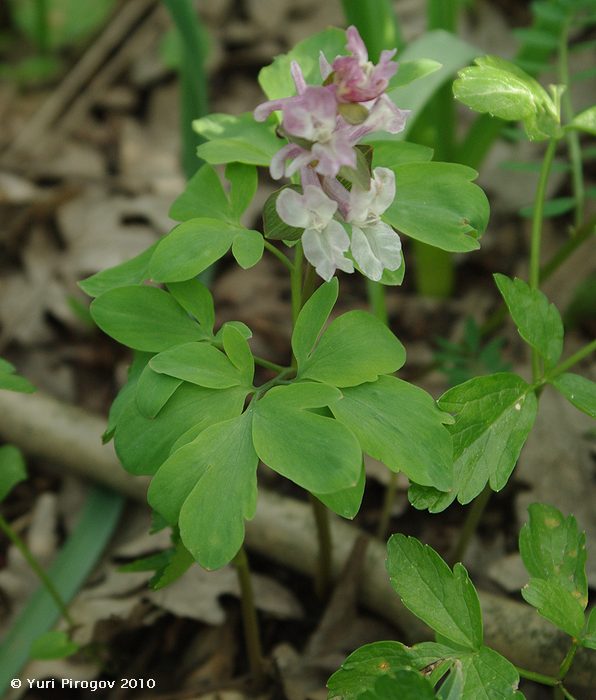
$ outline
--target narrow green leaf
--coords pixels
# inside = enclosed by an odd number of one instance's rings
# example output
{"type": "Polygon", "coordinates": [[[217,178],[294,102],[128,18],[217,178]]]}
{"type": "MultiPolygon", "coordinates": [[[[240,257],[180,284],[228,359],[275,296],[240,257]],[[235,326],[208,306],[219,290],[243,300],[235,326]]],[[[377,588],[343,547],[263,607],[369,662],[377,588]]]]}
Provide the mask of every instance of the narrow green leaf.
{"type": "Polygon", "coordinates": [[[343,398],[330,406],[332,413],[356,435],[364,452],[381,461],[394,471],[401,470],[410,478],[419,483],[446,490],[452,486],[452,445],[450,435],[442,424],[446,417],[437,408],[431,396],[418,387],[393,377],[381,377],[376,382],[343,389],[343,398]]]}
{"type": "Polygon", "coordinates": [[[528,284],[517,278],[512,280],[501,274],[495,274],[494,278],[522,338],[534,348],[543,358],[548,367],[554,367],[562,354],[564,332],[562,319],[557,309],[540,290],[530,288],[528,284]]]}
{"type": "Polygon", "coordinates": [[[195,562],[192,555],[181,542],[177,542],[175,548],[169,551],[167,560],[156,572],[149,582],[149,586],[154,590],[159,590],[170,585],[181,577],[195,562]]]}
{"type": "Polygon", "coordinates": [[[96,297],[112,289],[119,287],[124,287],[141,283],[149,278],[148,267],[152,256],[158,244],[158,241],[143,252],[129,260],[118,265],[101,271],[93,275],[78,283],[79,287],[87,294],[92,297],[96,297]]]}
{"type": "Polygon", "coordinates": [[[323,333],[318,343],[306,359],[298,362],[298,378],[313,379],[340,387],[352,386],[376,380],[381,375],[396,372],[405,362],[405,348],[383,322],[368,312],[352,310],[336,318],[323,333]]]}
{"type": "Polygon", "coordinates": [[[174,220],[183,222],[194,218],[223,219],[236,219],[217,173],[211,165],[203,164],[188,182],[184,191],[174,202],[170,208],[169,215],[174,220]]]}
{"type": "Polygon", "coordinates": [[[208,141],[200,145],[197,150],[197,155],[208,163],[217,164],[235,162],[267,167],[275,153],[287,142],[277,137],[275,130],[277,122],[272,116],[266,122],[255,122],[252,113],[246,113],[239,116],[234,116],[226,114],[212,114],[197,120],[193,121],[193,129],[208,141]]]}
{"type": "MultiPolygon", "coordinates": [[[[551,218],[559,216],[573,210],[577,204],[574,197],[560,197],[545,201],[543,206],[542,215],[543,218],[551,218]]],[[[519,211],[519,215],[525,218],[532,218],[534,210],[534,205],[528,205],[530,206],[522,207],[519,211]]]]}
{"type": "Polygon", "coordinates": [[[525,566],[531,578],[543,579],[558,584],[565,589],[585,608],[588,600],[588,587],[585,570],[586,556],[585,533],[579,531],[576,520],[572,515],[565,518],[557,508],[541,503],[534,503],[529,506],[529,522],[522,527],[519,538],[519,548],[525,566]]]}
{"type": "Polygon", "coordinates": [[[264,242],[262,234],[255,230],[245,229],[234,237],[232,244],[232,254],[242,269],[247,269],[254,266],[261,260],[264,250],[264,242]]]}
{"type": "Polygon", "coordinates": [[[243,334],[237,328],[232,325],[226,325],[223,330],[222,335],[224,349],[232,364],[239,370],[242,383],[247,386],[252,385],[255,367],[254,358],[247,341],[243,334]]]}
{"type": "Polygon", "coordinates": [[[341,393],[333,387],[309,382],[301,382],[290,385],[275,387],[256,403],[253,430],[254,446],[261,460],[271,468],[311,492],[318,494],[332,493],[356,486],[361,474],[362,453],[354,434],[333,418],[318,415],[308,409],[332,405],[341,398],[341,393]]]}
{"type": "Polygon", "coordinates": [[[0,447],[0,502],[2,502],[14,487],[19,483],[27,479],[27,473],[25,461],[22,454],[18,448],[12,445],[4,445],[0,447]]]}
{"type": "Polygon", "coordinates": [[[560,375],[550,382],[577,408],[592,417],[596,417],[596,383],[582,376],[571,373],[565,373],[560,375]]]}
{"type": "Polygon", "coordinates": [[[258,460],[252,444],[252,411],[247,411],[242,416],[210,426],[192,442],[177,450],[161,467],[152,481],[148,496],[150,504],[173,524],[179,519],[181,539],[196,560],[207,569],[220,568],[232,559],[242,544],[244,537],[244,520],[254,517],[257,492],[256,472],[258,460]]]}
{"type": "Polygon", "coordinates": [[[192,342],[179,345],[157,355],[149,361],[149,365],[154,371],[207,388],[222,389],[240,385],[243,380],[237,368],[233,365],[225,354],[210,344],[199,342],[192,342]]]}
{"type": "Polygon", "coordinates": [[[136,350],[151,352],[160,352],[178,344],[208,338],[207,333],[189,317],[170,294],[154,287],[144,286],[129,286],[116,288],[102,294],[92,302],[90,309],[93,318],[100,329],[119,342],[136,350]]]}
{"type": "Polygon", "coordinates": [[[155,418],[181,384],[182,380],[163,374],[159,374],[146,365],[140,375],[136,385],[135,396],[137,407],[142,415],[147,418],[155,418]]]}
{"type": "Polygon", "coordinates": [[[184,309],[198,321],[208,335],[212,335],[215,319],[215,315],[213,299],[211,294],[206,286],[196,279],[191,279],[183,282],[170,282],[167,286],[168,290],[180,305],[184,309]]]}
{"type": "Polygon", "coordinates": [[[483,637],[481,611],[477,593],[463,565],[457,563],[452,571],[433,549],[414,538],[396,534],[391,537],[388,543],[387,567],[392,584],[405,606],[442,636],[468,649],[477,650],[481,648],[483,637]]]}
{"type": "Polygon", "coordinates": [[[256,166],[234,162],[227,165],[225,171],[225,176],[231,186],[230,195],[230,200],[231,210],[234,217],[239,220],[241,216],[246,210],[251,202],[256,192],[258,185],[258,176],[256,166]]]}
{"type": "Polygon", "coordinates": [[[148,419],[140,413],[133,396],[128,398],[120,413],[115,431],[115,445],[116,451],[125,469],[134,474],[153,474],[168,457],[173,446],[184,434],[189,442],[200,432],[212,424],[227,420],[241,413],[246,395],[246,388],[238,387],[222,390],[208,389],[184,383],[174,393],[172,397],[154,419],[148,419]]]}
{"type": "Polygon", "coordinates": [[[178,282],[190,279],[202,272],[227,253],[235,236],[243,231],[243,227],[221,220],[206,218],[193,218],[180,224],[161,240],[150,262],[149,271],[152,279],[159,282],[178,282]]]}
{"type": "Polygon", "coordinates": [[[395,167],[397,195],[394,201],[384,214],[383,219],[400,231],[415,239],[445,250],[455,252],[467,252],[479,248],[478,240],[485,231],[489,216],[489,205],[486,196],[480,187],[471,182],[478,175],[475,171],[462,165],[445,163],[430,162],[426,163],[406,163],[395,167]],[[428,182],[432,182],[434,187],[428,188],[428,182]]]}
{"type": "Polygon", "coordinates": [[[339,669],[328,679],[329,700],[358,700],[361,694],[372,688],[379,677],[393,677],[398,671],[416,668],[414,655],[411,649],[398,642],[388,641],[368,644],[361,647],[347,657],[339,669]]]}
{"type": "Polygon", "coordinates": [[[334,277],[330,282],[323,283],[313,294],[300,311],[294,329],[291,342],[294,355],[299,363],[303,363],[311,352],[337,300],[339,288],[338,277],[334,277]]]}
{"type": "Polygon", "coordinates": [[[43,660],[58,659],[65,658],[74,654],[79,650],[79,646],[69,638],[65,631],[52,630],[44,634],[36,639],[31,646],[30,655],[30,659],[43,660]]]}
{"type": "Polygon", "coordinates": [[[432,510],[437,513],[447,507],[456,497],[461,504],[468,503],[479,494],[488,482],[493,490],[499,491],[507,482],[534,422],[537,411],[537,400],[529,385],[516,375],[508,373],[500,373],[491,375],[476,377],[447,391],[439,400],[439,408],[455,415],[455,423],[447,427],[453,439],[454,471],[454,487],[449,495],[426,493],[427,500],[418,500],[416,507],[429,502],[433,503],[432,510]]]}
{"type": "Polygon", "coordinates": [[[551,622],[557,627],[573,637],[580,637],[584,626],[584,605],[565,587],[554,581],[537,578],[533,578],[521,590],[524,600],[537,609],[540,614],[551,622]]]}
{"type": "Polygon", "coordinates": [[[363,462],[360,477],[355,486],[334,493],[326,494],[314,494],[322,503],[335,513],[347,519],[353,519],[359,511],[364,493],[366,478],[366,473],[363,462]]]}

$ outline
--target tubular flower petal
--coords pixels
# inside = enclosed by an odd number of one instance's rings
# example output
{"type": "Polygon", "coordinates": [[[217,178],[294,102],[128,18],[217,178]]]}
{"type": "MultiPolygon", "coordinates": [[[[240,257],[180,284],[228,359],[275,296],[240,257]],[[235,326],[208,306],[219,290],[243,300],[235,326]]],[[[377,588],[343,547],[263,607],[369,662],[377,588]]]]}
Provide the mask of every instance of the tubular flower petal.
{"type": "Polygon", "coordinates": [[[382,51],[379,63],[375,65],[368,60],[368,53],[356,27],[352,26],[347,29],[347,48],[353,56],[340,56],[333,61],[332,68],[334,72],[333,80],[336,88],[336,95],[339,102],[365,102],[375,99],[385,91],[391,78],[397,70],[397,64],[392,60],[397,50],[382,51]]]}

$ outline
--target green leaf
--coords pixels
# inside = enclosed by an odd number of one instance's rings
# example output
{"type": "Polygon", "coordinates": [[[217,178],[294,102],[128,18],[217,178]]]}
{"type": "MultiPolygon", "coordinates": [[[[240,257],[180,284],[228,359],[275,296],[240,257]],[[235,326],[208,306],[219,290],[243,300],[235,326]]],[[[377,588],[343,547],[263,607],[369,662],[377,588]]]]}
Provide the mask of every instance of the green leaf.
{"type": "Polygon", "coordinates": [[[245,388],[235,387],[224,390],[207,389],[185,383],[181,385],[154,420],[141,415],[133,396],[129,397],[121,410],[115,429],[115,445],[116,451],[125,469],[134,474],[153,474],[168,457],[173,446],[184,435],[187,442],[193,440],[197,434],[212,424],[227,420],[241,413],[247,392],[245,388]]]}
{"type": "Polygon", "coordinates": [[[256,403],[253,430],[254,445],[259,458],[268,466],[312,493],[321,494],[333,493],[356,485],[361,475],[362,454],[357,440],[347,428],[332,418],[316,414],[308,409],[332,405],[342,397],[339,390],[331,386],[308,382],[300,382],[291,385],[275,387],[256,403]]]}
{"type": "Polygon", "coordinates": [[[352,310],[336,318],[323,333],[317,345],[305,359],[298,362],[298,377],[304,379],[313,379],[340,387],[348,387],[376,380],[380,375],[393,373],[405,364],[405,348],[383,322],[368,312],[352,310]]]}
{"type": "Polygon", "coordinates": [[[272,64],[260,70],[258,78],[261,87],[269,100],[279,99],[295,94],[295,86],[291,76],[290,67],[292,61],[297,61],[300,66],[308,84],[321,84],[322,80],[319,68],[319,55],[322,50],[330,63],[338,55],[345,54],[346,36],[345,32],[336,28],[329,28],[298,43],[290,52],[276,57],[272,64]]]}
{"type": "Polygon", "coordinates": [[[499,373],[491,375],[476,377],[447,391],[439,400],[439,408],[455,415],[455,423],[448,428],[453,438],[454,474],[454,487],[450,494],[440,494],[433,491],[414,489],[410,500],[416,508],[428,508],[433,512],[441,512],[456,498],[462,504],[468,503],[479,494],[488,482],[493,490],[500,491],[507,482],[534,422],[537,411],[537,400],[529,385],[516,375],[509,373],[499,373]]]}
{"type": "Polygon", "coordinates": [[[522,121],[528,137],[533,140],[556,137],[560,131],[558,110],[554,101],[539,83],[527,73],[514,64],[496,56],[484,56],[475,59],[476,66],[469,67],[460,71],[453,87],[455,97],[475,111],[486,113],[508,121],[522,121]]]}
{"type": "Polygon", "coordinates": [[[595,650],[596,650],[596,606],[590,612],[581,641],[582,646],[595,650]]]}
{"type": "Polygon", "coordinates": [[[596,135],[596,106],[593,106],[577,115],[571,121],[565,128],[568,129],[576,130],[588,133],[592,135],[596,135]]]}
{"type": "Polygon", "coordinates": [[[542,503],[534,503],[529,506],[529,522],[522,527],[519,538],[519,548],[525,566],[532,579],[544,579],[557,584],[569,591],[578,602],[585,608],[588,600],[588,587],[585,570],[586,556],[585,533],[578,530],[576,519],[572,515],[565,518],[560,511],[553,507],[542,503]]]}
{"type": "Polygon", "coordinates": [[[202,272],[227,253],[235,237],[246,229],[238,225],[221,220],[206,218],[194,218],[180,224],[161,240],[150,262],[149,271],[152,279],[159,282],[178,282],[190,279],[202,272]]]}
{"type": "Polygon", "coordinates": [[[233,162],[227,165],[225,171],[225,176],[230,184],[231,188],[229,197],[233,216],[239,220],[241,216],[246,210],[251,202],[256,192],[258,185],[258,176],[256,166],[233,162]]]}
{"type": "Polygon", "coordinates": [[[104,444],[110,441],[113,437],[117,423],[127,403],[135,400],[136,385],[141,374],[152,355],[149,353],[144,353],[136,351],[133,354],[133,360],[128,369],[127,380],[116,396],[109,410],[108,423],[106,430],[102,436],[102,441],[104,444]]]}
{"type": "Polygon", "coordinates": [[[397,195],[394,201],[384,214],[383,219],[400,231],[415,239],[445,250],[455,252],[466,252],[479,248],[478,240],[486,228],[489,215],[489,205],[486,196],[480,187],[471,182],[478,174],[470,168],[456,164],[430,162],[426,163],[406,163],[395,167],[397,195]],[[427,187],[432,181],[432,188],[427,187]]]}
{"type": "Polygon", "coordinates": [[[405,258],[402,257],[402,261],[400,266],[397,270],[393,271],[387,270],[389,269],[384,269],[379,283],[388,286],[392,286],[401,285],[403,281],[405,274],[405,258]]]}
{"type": "Polygon", "coordinates": [[[403,86],[427,76],[441,69],[442,64],[432,59],[422,58],[421,59],[409,60],[406,61],[400,60],[398,71],[390,81],[387,89],[390,91],[403,86]]]}
{"type": "Polygon", "coordinates": [[[395,377],[381,377],[376,382],[345,389],[341,400],[331,404],[330,408],[337,419],[344,424],[356,435],[364,452],[381,461],[394,471],[400,470],[417,483],[431,485],[443,490],[450,489],[452,482],[452,443],[448,432],[442,424],[446,417],[437,408],[431,396],[419,388],[395,377]]]}
{"type": "Polygon", "coordinates": [[[183,222],[191,219],[200,218],[232,220],[237,219],[232,209],[217,173],[211,165],[204,163],[187,183],[185,191],[175,200],[170,209],[169,216],[174,220],[183,222]]]}
{"type": "Polygon", "coordinates": [[[434,30],[426,33],[409,44],[405,50],[399,55],[400,64],[420,59],[426,60],[430,59],[442,63],[442,68],[413,83],[390,90],[387,95],[399,107],[403,109],[410,109],[412,113],[400,137],[405,139],[415,124],[417,115],[421,114],[425,106],[432,98],[440,87],[448,82],[457,70],[467,65],[482,52],[478,49],[449,32],[442,30],[434,30]]]}
{"type": "Polygon", "coordinates": [[[140,375],[136,385],[135,396],[137,407],[142,415],[147,418],[155,418],[181,384],[182,380],[163,374],[155,373],[147,364],[140,375]]]}
{"type": "Polygon", "coordinates": [[[149,277],[148,267],[153,253],[159,243],[157,242],[143,252],[129,260],[116,266],[101,271],[93,275],[78,283],[79,287],[87,294],[92,297],[96,297],[114,288],[140,284],[149,277]]]}
{"type": "Polygon", "coordinates": [[[435,700],[436,697],[432,686],[428,680],[418,672],[410,670],[399,670],[392,676],[384,676],[377,679],[373,688],[358,696],[358,700],[435,700]]]}
{"type": "Polygon", "coordinates": [[[264,240],[262,234],[256,230],[246,229],[236,235],[232,243],[232,254],[242,269],[247,269],[252,267],[258,263],[262,257],[264,250],[264,240]]]}
{"type": "Polygon", "coordinates": [[[334,493],[326,494],[312,494],[317,498],[326,506],[335,513],[346,519],[353,519],[359,511],[364,493],[366,478],[366,473],[363,462],[360,477],[355,486],[334,493]]]}
{"type": "Polygon", "coordinates": [[[406,163],[419,162],[427,162],[432,160],[433,154],[432,148],[414,143],[398,140],[399,135],[381,135],[377,133],[363,139],[362,143],[369,145],[373,148],[372,167],[385,167],[392,168],[406,163]]]}
{"type": "Polygon", "coordinates": [[[266,122],[255,122],[252,113],[246,113],[239,116],[235,116],[224,114],[212,114],[194,121],[192,125],[194,130],[207,140],[197,148],[197,155],[208,163],[216,164],[236,162],[260,166],[269,166],[272,158],[287,141],[278,138],[275,132],[277,122],[272,116],[266,122]]]}
{"type": "Polygon", "coordinates": [[[562,319],[557,309],[540,290],[530,288],[528,284],[517,278],[512,280],[501,274],[495,274],[494,278],[522,338],[534,348],[545,361],[547,367],[554,367],[562,354],[564,333],[562,319]]]}
{"type": "MultiPolygon", "coordinates": [[[[556,217],[573,210],[576,205],[575,197],[560,197],[544,201],[542,216],[543,219],[556,217]]],[[[519,213],[521,217],[532,219],[534,212],[534,205],[531,205],[520,208],[519,213]]]]}
{"type": "Polygon", "coordinates": [[[483,646],[476,652],[460,655],[461,671],[464,678],[464,688],[459,700],[477,700],[481,698],[497,698],[500,700],[517,699],[521,697],[517,690],[519,682],[519,675],[514,665],[505,658],[489,647],[483,646]]]}
{"type": "Polygon", "coordinates": [[[223,389],[243,384],[241,374],[224,353],[209,344],[201,342],[192,342],[176,346],[157,355],[150,360],[149,365],[155,372],[168,375],[206,388],[223,389]]]}
{"type": "Polygon", "coordinates": [[[575,407],[592,417],[596,417],[596,383],[582,376],[571,373],[565,373],[550,381],[575,407]]]}
{"type": "Polygon", "coordinates": [[[442,636],[456,644],[469,649],[478,650],[482,645],[483,637],[481,611],[477,593],[464,566],[458,563],[452,570],[430,546],[424,545],[415,538],[397,534],[391,537],[388,543],[387,569],[393,586],[407,608],[442,636]]]}
{"type": "Polygon", "coordinates": [[[239,329],[232,325],[227,324],[223,329],[222,336],[224,349],[231,362],[238,370],[243,384],[247,386],[251,386],[253,381],[255,367],[254,358],[246,339],[239,329]]]}
{"type": "Polygon", "coordinates": [[[278,197],[283,190],[289,188],[301,194],[302,190],[298,185],[287,185],[272,193],[267,199],[263,208],[263,227],[265,239],[276,240],[292,241],[301,239],[304,229],[287,225],[280,217],[277,212],[276,203],[278,197]]]}
{"type": "Polygon", "coordinates": [[[245,339],[249,339],[253,336],[251,329],[247,325],[242,322],[238,321],[228,321],[223,324],[217,332],[214,339],[216,344],[223,342],[223,334],[226,327],[231,326],[237,329],[245,339]]]}
{"type": "Polygon", "coordinates": [[[299,364],[305,362],[312,350],[337,300],[339,288],[338,280],[335,276],[331,281],[323,283],[308,300],[299,313],[294,329],[291,342],[293,352],[299,364]]]}
{"type": "Polygon", "coordinates": [[[75,642],[71,641],[68,635],[65,631],[52,630],[39,637],[32,643],[29,655],[31,659],[42,660],[59,659],[71,656],[79,650],[79,646],[75,642]]]}
{"type": "Polygon", "coordinates": [[[90,310],[94,320],[101,330],[119,342],[136,350],[151,352],[160,352],[178,344],[208,338],[207,333],[189,317],[170,294],[154,287],[144,286],[129,286],[116,288],[102,294],[91,303],[90,310]]]}
{"type": "Polygon", "coordinates": [[[328,679],[329,700],[358,700],[361,694],[373,688],[376,681],[382,677],[394,677],[398,671],[416,668],[415,661],[415,656],[409,648],[398,642],[386,641],[364,645],[348,656],[339,669],[328,679]]]}
{"type": "Polygon", "coordinates": [[[0,502],[2,502],[14,487],[19,483],[27,479],[26,465],[22,454],[18,448],[12,445],[4,445],[0,447],[0,502]]]}
{"type": "Polygon", "coordinates": [[[1,358],[0,359],[0,390],[7,390],[22,393],[33,393],[36,389],[27,379],[15,373],[15,368],[9,363],[1,358]]]}
{"type": "Polygon", "coordinates": [[[212,296],[207,287],[196,279],[191,279],[183,282],[172,282],[167,285],[168,290],[179,304],[184,309],[199,322],[207,334],[212,335],[215,318],[214,304],[212,296]]]}
{"type": "Polygon", "coordinates": [[[180,578],[195,562],[192,555],[181,542],[177,542],[175,547],[167,552],[167,559],[160,568],[156,570],[155,574],[149,582],[149,586],[154,590],[159,590],[171,584],[180,578]]]}
{"type": "Polygon", "coordinates": [[[540,614],[551,622],[557,627],[573,637],[579,637],[584,627],[584,605],[565,587],[556,582],[539,578],[533,578],[521,590],[523,598],[531,605],[537,609],[540,614]]]}
{"type": "Polygon", "coordinates": [[[163,464],[152,481],[148,495],[149,503],[171,523],[175,523],[179,518],[181,539],[196,560],[206,569],[220,568],[232,559],[242,544],[244,537],[244,519],[253,518],[256,506],[257,489],[256,472],[258,460],[252,444],[252,411],[249,410],[239,417],[213,425],[205,430],[192,442],[180,448],[163,464]]]}

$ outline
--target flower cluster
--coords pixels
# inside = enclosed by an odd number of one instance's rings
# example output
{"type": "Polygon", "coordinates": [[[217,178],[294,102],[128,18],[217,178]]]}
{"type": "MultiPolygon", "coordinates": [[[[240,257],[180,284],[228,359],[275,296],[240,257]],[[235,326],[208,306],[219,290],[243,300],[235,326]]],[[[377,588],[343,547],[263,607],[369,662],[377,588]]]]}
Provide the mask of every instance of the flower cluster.
{"type": "Polygon", "coordinates": [[[392,61],[395,51],[383,51],[377,65],[370,63],[364,44],[355,27],[347,29],[347,47],[351,55],[336,57],[331,64],[321,52],[319,63],[323,84],[318,86],[307,85],[298,62],[292,62],[291,69],[297,95],[268,101],[255,108],[255,120],[263,121],[274,111],[282,111],[281,132],[289,141],[272,159],[270,170],[273,179],[301,174],[303,194],[287,188],[279,194],[276,205],[279,216],[288,225],[305,229],[302,239],[305,255],[321,277],[328,281],[337,269],[353,273],[355,262],[366,276],[376,281],[380,280],[384,269],[395,270],[401,266],[401,241],[392,228],[380,220],[380,216],[391,204],[395,195],[395,176],[390,169],[377,167],[371,172],[368,187],[364,188],[359,177],[347,189],[341,176],[358,168],[357,144],[368,134],[379,131],[395,134],[403,130],[408,112],[397,108],[384,92],[398,65],[392,61]]]}

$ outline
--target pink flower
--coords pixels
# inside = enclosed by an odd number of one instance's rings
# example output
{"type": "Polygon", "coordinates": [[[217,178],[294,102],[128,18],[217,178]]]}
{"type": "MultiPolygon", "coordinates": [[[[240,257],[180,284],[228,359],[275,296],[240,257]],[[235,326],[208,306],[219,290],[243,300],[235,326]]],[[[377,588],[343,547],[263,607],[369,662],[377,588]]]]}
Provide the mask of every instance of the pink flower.
{"type": "Polygon", "coordinates": [[[348,37],[347,48],[353,56],[339,56],[332,62],[333,76],[338,102],[366,102],[375,99],[385,91],[391,78],[397,70],[397,64],[391,60],[396,53],[396,49],[382,51],[378,65],[374,65],[368,59],[368,53],[356,27],[350,26],[347,30],[348,37]]]}

